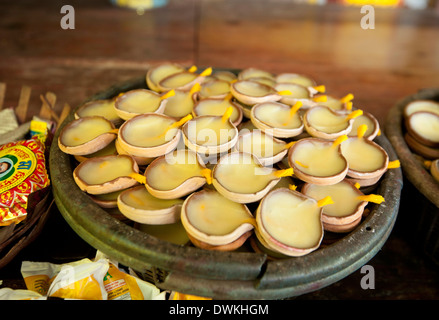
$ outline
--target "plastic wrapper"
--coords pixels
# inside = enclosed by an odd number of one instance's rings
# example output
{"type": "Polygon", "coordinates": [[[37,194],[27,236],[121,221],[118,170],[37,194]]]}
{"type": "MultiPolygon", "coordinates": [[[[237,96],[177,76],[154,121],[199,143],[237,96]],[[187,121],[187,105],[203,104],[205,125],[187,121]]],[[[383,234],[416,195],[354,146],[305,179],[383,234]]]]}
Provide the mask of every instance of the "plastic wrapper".
{"type": "Polygon", "coordinates": [[[62,264],[54,264],[46,262],[39,262],[23,261],[21,271],[27,289],[49,299],[52,298],[86,300],[164,300],[166,296],[166,292],[161,292],[157,287],[130,274],[119,269],[117,262],[112,262],[106,257],[99,252],[94,260],[84,259],[70,263],[62,264]]]}
{"type": "Polygon", "coordinates": [[[14,223],[18,223],[25,219],[27,213],[29,198],[33,193],[38,194],[36,191],[42,190],[50,185],[50,182],[46,168],[45,153],[45,144],[36,136],[31,139],[8,143],[0,146],[0,226],[6,226],[14,223]]]}

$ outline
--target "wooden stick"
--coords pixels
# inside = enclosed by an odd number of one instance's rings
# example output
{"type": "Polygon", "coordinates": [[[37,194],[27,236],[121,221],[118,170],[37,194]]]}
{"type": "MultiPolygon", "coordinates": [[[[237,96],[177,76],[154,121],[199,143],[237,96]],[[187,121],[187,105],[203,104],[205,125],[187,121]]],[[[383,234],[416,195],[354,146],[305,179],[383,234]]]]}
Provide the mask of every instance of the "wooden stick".
{"type": "MultiPolygon", "coordinates": [[[[51,105],[50,101],[43,95],[40,95],[40,98],[42,102],[42,106],[40,112],[40,117],[44,118],[42,119],[50,120],[52,116],[58,124],[59,121],[59,117],[58,116],[52,108],[51,105]],[[43,109],[45,110],[43,113],[43,109]],[[41,115],[43,114],[44,116],[41,115]]],[[[51,98],[52,101],[53,99],[53,97],[49,97],[51,98]]],[[[56,100],[56,95],[55,98],[56,100]]]]}
{"type": "Polygon", "coordinates": [[[39,116],[43,119],[50,120],[53,115],[53,112],[52,112],[55,108],[56,99],[56,95],[55,94],[51,92],[47,92],[45,96],[45,99],[42,99],[42,106],[40,110],[39,116]]]}
{"type": "Polygon", "coordinates": [[[64,106],[58,121],[58,128],[61,124],[69,114],[71,109],[71,108],[67,102],[64,106]]]}
{"type": "Polygon", "coordinates": [[[18,104],[15,110],[17,118],[20,123],[24,123],[25,122],[28,108],[28,104],[30,99],[31,92],[31,88],[28,86],[23,86],[21,90],[21,91],[18,104]]]}

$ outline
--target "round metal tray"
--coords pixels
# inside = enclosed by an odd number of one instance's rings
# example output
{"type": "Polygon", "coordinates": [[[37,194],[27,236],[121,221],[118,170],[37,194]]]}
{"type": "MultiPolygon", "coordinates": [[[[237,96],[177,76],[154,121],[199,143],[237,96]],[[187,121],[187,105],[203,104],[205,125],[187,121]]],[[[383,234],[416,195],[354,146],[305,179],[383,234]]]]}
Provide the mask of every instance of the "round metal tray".
{"type": "MultiPolygon", "coordinates": [[[[56,143],[59,135],[56,135],[50,151],[50,171],[54,197],[60,212],[75,232],[93,247],[142,274],[149,274],[155,285],[160,288],[217,299],[281,299],[297,296],[314,291],[332,284],[354,272],[370,260],[382,247],[390,234],[397,217],[402,186],[402,174],[400,169],[389,170],[383,177],[375,192],[384,196],[385,202],[380,205],[370,205],[370,213],[355,230],[347,234],[340,239],[305,256],[278,260],[269,259],[265,254],[250,252],[221,252],[204,250],[191,246],[181,246],[157,239],[126,224],[113,217],[89,199],[76,185],[73,179],[73,157],[61,152],[56,143]]],[[[109,88],[88,100],[112,98],[122,92],[137,88],[146,88],[145,77],[143,76],[109,88]]],[[[385,136],[381,135],[376,140],[388,153],[391,160],[395,160],[396,156],[391,145],[385,136]]],[[[72,121],[74,117],[72,112],[62,125],[72,121]]]]}

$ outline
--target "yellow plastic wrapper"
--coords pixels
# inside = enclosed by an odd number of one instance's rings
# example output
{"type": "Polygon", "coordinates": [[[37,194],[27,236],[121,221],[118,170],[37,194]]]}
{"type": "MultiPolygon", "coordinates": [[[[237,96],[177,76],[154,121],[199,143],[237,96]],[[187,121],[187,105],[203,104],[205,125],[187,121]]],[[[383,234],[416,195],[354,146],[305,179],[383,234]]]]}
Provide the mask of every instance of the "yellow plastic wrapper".
{"type": "Polygon", "coordinates": [[[27,289],[50,298],[89,300],[165,300],[165,292],[161,292],[156,286],[129,274],[118,269],[117,262],[113,262],[99,254],[98,254],[95,260],[85,259],[65,264],[55,264],[44,262],[37,262],[23,261],[21,270],[27,289]]]}
{"type": "Polygon", "coordinates": [[[50,183],[46,169],[45,154],[45,146],[42,141],[36,137],[30,139],[9,143],[0,146],[0,226],[4,226],[20,222],[26,218],[29,198],[32,194],[36,194],[37,191],[46,188],[50,183]]]}

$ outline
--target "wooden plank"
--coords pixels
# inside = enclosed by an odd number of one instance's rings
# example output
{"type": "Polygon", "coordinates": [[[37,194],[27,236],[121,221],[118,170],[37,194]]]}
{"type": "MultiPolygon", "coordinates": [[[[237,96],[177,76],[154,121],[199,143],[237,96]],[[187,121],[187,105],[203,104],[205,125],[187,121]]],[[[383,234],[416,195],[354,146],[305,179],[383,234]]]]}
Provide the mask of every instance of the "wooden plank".
{"type": "Polygon", "coordinates": [[[30,98],[32,89],[28,86],[22,86],[18,103],[17,107],[15,109],[16,115],[18,120],[20,124],[25,122],[29,105],[30,98]]]}

